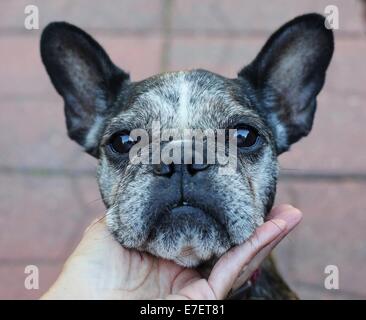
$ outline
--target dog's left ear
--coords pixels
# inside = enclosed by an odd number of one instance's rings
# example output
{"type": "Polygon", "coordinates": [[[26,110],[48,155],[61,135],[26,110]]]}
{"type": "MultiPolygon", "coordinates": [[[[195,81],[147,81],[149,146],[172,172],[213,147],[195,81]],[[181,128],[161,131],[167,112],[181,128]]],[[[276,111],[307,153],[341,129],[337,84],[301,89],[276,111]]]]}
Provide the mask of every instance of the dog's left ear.
{"type": "Polygon", "coordinates": [[[238,75],[248,80],[254,87],[259,97],[259,107],[267,119],[269,124],[272,128],[276,139],[278,155],[288,149],[290,145],[309,133],[312,127],[313,120],[316,107],[316,97],[324,84],[326,70],[330,62],[334,48],[332,31],[324,26],[325,18],[317,14],[308,14],[296,18],[284,25],[272,35],[251,64],[240,71],[238,75]]]}
{"type": "Polygon", "coordinates": [[[102,129],[107,115],[111,112],[111,108],[121,89],[129,81],[129,75],[114,65],[102,47],[87,33],[75,26],[64,22],[55,22],[48,25],[43,32],[41,39],[41,53],[42,59],[53,84],[57,91],[64,98],[67,129],[69,137],[84,147],[86,151],[96,157],[98,156],[98,148],[102,129]]]}

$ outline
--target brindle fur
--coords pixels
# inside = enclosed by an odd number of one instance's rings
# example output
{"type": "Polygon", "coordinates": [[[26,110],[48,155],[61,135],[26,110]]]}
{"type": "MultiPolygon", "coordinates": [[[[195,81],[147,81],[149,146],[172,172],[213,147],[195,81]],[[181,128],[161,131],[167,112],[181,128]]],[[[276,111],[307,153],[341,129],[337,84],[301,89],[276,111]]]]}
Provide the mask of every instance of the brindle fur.
{"type": "MultiPolygon", "coordinates": [[[[323,85],[326,71],[333,52],[333,33],[324,27],[324,18],[316,14],[310,14],[293,19],[272,35],[256,58],[251,64],[240,71],[237,78],[230,79],[205,70],[194,70],[163,73],[138,82],[131,82],[128,74],[116,67],[98,43],[82,30],[67,23],[52,23],[44,30],[41,41],[41,55],[52,82],[64,100],[67,127],[69,136],[83,146],[87,152],[99,159],[97,174],[100,190],[107,209],[107,224],[111,232],[123,246],[146,251],[188,267],[196,267],[208,261],[214,261],[232,246],[245,242],[265,219],[273,204],[278,174],[278,155],[289,149],[290,145],[309,133],[312,126],[316,103],[316,97],[323,85]],[[118,132],[142,128],[151,134],[152,121],[160,121],[162,129],[175,128],[182,133],[184,129],[230,129],[241,123],[255,127],[260,136],[260,146],[254,150],[237,152],[238,167],[234,174],[228,175],[219,174],[220,165],[216,163],[193,175],[185,165],[176,165],[174,174],[169,178],[156,175],[151,164],[139,165],[130,163],[129,159],[111,151],[109,144],[111,137],[118,132]],[[172,215],[170,209],[183,201],[199,209],[196,214],[172,215]]],[[[262,265],[262,274],[251,291],[251,298],[295,299],[296,295],[287,286],[278,273],[272,260],[268,258],[262,265]]],[[[161,148],[167,147],[172,142],[163,142],[161,148]]]]}

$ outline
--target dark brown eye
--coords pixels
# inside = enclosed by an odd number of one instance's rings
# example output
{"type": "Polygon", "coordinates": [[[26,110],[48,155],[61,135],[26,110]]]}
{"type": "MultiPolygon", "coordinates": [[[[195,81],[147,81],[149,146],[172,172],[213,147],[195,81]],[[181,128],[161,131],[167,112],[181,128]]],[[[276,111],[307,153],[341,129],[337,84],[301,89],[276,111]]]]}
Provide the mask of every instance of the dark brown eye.
{"type": "Polygon", "coordinates": [[[112,150],[115,152],[122,154],[128,153],[132,147],[136,142],[133,139],[129,134],[128,132],[122,132],[117,134],[112,137],[109,144],[112,150]]]}
{"type": "Polygon", "coordinates": [[[258,139],[258,134],[257,130],[251,127],[247,126],[240,126],[236,128],[236,133],[235,133],[237,141],[237,147],[240,148],[248,148],[256,144],[256,143],[258,139]]]}

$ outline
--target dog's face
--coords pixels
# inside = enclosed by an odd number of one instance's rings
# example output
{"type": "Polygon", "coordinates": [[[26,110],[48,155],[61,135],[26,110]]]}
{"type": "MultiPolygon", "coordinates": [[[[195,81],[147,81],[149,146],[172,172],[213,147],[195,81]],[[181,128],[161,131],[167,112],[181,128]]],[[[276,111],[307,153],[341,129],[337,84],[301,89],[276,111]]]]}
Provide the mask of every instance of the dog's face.
{"type": "MultiPolygon", "coordinates": [[[[237,79],[229,79],[204,70],[183,71],[160,74],[139,82],[131,82],[128,75],[113,64],[104,51],[92,38],[78,28],[65,23],[55,23],[48,26],[42,35],[41,50],[43,61],[54,85],[65,101],[65,111],[69,136],[85,147],[86,151],[99,158],[98,179],[103,199],[107,207],[107,223],[110,230],[123,246],[143,250],[164,258],[171,259],[184,266],[194,266],[222,254],[232,246],[244,242],[263,221],[273,203],[278,172],[277,156],[311,130],[316,104],[316,97],[323,85],[326,71],[333,52],[332,32],[324,28],[324,17],[313,14],[297,18],[285,25],[272,36],[254,61],[240,72],[237,79]],[[211,130],[215,135],[218,129],[225,129],[228,135],[234,135],[236,169],[228,175],[219,170],[230,164],[209,161],[188,163],[165,162],[136,164],[131,161],[130,150],[140,142],[131,133],[135,129],[144,129],[150,139],[154,136],[153,122],[159,122],[160,129],[175,129],[179,136],[159,142],[161,152],[170,146],[185,143],[184,129],[211,130]]],[[[152,139],[146,144],[151,157],[152,139]]],[[[209,148],[206,138],[203,151],[209,148]]]]}
{"type": "MultiPolygon", "coordinates": [[[[250,86],[243,81],[229,80],[207,71],[197,70],[193,71],[167,73],[130,85],[130,93],[126,92],[118,103],[118,112],[109,119],[103,131],[102,141],[99,150],[100,161],[98,173],[100,188],[108,208],[107,217],[108,226],[115,236],[124,246],[143,249],[161,257],[172,259],[181,264],[193,266],[212,257],[222,255],[231,245],[244,242],[263,221],[264,214],[272,203],[275,190],[277,172],[276,149],[275,142],[272,132],[255,107],[256,103],[254,97],[250,98],[250,86]],[[132,164],[121,141],[130,139],[129,132],[136,128],[144,129],[152,136],[152,121],[159,121],[161,129],[178,129],[178,137],[174,136],[174,141],[161,143],[162,148],[184,140],[183,130],[188,128],[204,130],[222,128],[238,128],[238,134],[247,134],[246,145],[238,149],[238,169],[231,174],[224,174],[219,171],[230,164],[186,164],[136,165],[132,164]],[[243,96],[242,91],[248,85],[247,97],[243,96]]],[[[238,141],[238,145],[246,141],[238,141]]]]}

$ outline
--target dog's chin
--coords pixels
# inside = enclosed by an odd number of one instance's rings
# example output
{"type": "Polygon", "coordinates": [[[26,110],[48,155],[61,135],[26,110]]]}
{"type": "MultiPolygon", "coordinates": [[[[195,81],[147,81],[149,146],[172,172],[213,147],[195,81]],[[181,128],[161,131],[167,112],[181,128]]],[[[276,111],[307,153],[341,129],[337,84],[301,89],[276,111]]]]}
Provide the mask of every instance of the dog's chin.
{"type": "Polygon", "coordinates": [[[185,267],[195,267],[213,258],[220,256],[230,248],[230,244],[229,237],[224,227],[209,214],[198,208],[187,206],[181,206],[172,209],[168,213],[162,214],[151,231],[144,249],[154,255],[174,261],[178,264],[185,267]]]}

